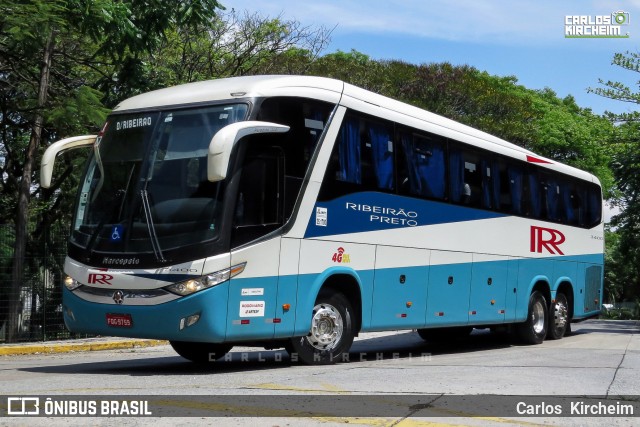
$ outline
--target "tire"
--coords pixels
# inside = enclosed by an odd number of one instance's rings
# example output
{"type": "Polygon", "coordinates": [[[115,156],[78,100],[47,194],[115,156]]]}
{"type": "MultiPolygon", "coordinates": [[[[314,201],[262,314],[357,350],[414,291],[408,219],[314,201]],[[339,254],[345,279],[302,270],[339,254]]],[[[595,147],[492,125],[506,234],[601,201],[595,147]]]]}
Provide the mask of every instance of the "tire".
{"type": "Polygon", "coordinates": [[[463,326],[463,327],[428,328],[422,329],[418,329],[417,332],[422,339],[428,342],[449,342],[465,338],[469,336],[473,329],[472,327],[463,326]]]}
{"type": "Polygon", "coordinates": [[[565,336],[568,336],[572,335],[572,326],[570,322],[570,320],[567,324],[567,327],[565,332],[565,336]]]}
{"type": "Polygon", "coordinates": [[[555,303],[552,303],[549,312],[548,329],[547,337],[550,339],[560,339],[564,337],[568,330],[570,331],[569,324],[570,326],[569,307],[568,300],[564,293],[557,293],[555,303]]]}
{"type": "Polygon", "coordinates": [[[184,342],[186,341],[170,341],[170,344],[177,353],[184,358],[195,363],[210,363],[221,358],[231,350],[232,345],[228,344],[220,343],[184,342]]]}
{"type": "Polygon", "coordinates": [[[300,361],[305,364],[312,365],[325,365],[341,361],[343,354],[348,354],[354,338],[354,321],[352,308],[345,296],[339,293],[331,293],[321,292],[316,301],[312,314],[312,324],[310,332],[307,336],[291,338],[290,344],[284,347],[291,356],[292,361],[300,361]]]}
{"type": "Polygon", "coordinates": [[[527,320],[525,322],[518,324],[516,330],[519,337],[524,343],[531,344],[539,344],[543,342],[547,334],[548,324],[548,311],[545,297],[538,291],[534,291],[531,295],[529,300],[527,320]]]}

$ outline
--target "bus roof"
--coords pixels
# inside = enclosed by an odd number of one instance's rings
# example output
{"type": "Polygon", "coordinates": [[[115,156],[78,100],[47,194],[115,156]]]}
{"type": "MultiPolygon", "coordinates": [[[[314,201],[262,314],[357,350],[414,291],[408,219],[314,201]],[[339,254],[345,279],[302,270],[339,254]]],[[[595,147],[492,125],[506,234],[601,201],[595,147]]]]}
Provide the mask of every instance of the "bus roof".
{"type": "Polygon", "coordinates": [[[203,103],[214,101],[259,97],[282,96],[308,97],[335,103],[356,104],[380,111],[385,110],[395,113],[398,122],[409,125],[419,123],[424,125],[417,127],[446,136],[450,136],[465,143],[511,156],[599,184],[598,178],[589,173],[538,155],[532,152],[498,137],[408,104],[369,91],[338,80],[322,77],[282,75],[234,77],[190,83],[149,92],[124,100],[113,109],[117,112],[180,105],[203,103]]]}
{"type": "Polygon", "coordinates": [[[258,97],[288,94],[293,92],[300,96],[314,96],[307,93],[311,90],[316,91],[329,92],[338,101],[344,89],[344,83],[338,80],[320,77],[279,75],[268,75],[266,76],[251,76],[235,77],[189,83],[157,90],[138,95],[123,101],[115,107],[116,111],[180,105],[232,99],[258,97]]]}

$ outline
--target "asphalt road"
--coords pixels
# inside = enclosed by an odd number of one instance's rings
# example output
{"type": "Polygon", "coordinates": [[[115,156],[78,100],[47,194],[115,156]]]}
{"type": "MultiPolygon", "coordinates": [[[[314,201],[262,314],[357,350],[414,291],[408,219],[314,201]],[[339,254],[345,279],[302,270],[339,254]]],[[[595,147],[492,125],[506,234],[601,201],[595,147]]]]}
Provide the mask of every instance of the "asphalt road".
{"type": "Polygon", "coordinates": [[[565,408],[562,396],[600,396],[604,403],[634,401],[640,400],[640,342],[638,322],[591,320],[574,326],[574,334],[558,341],[548,341],[536,346],[519,345],[502,336],[476,330],[468,340],[446,345],[426,343],[414,332],[405,331],[363,334],[354,343],[348,362],[329,366],[304,366],[291,363],[285,351],[235,347],[228,361],[219,361],[203,368],[178,357],[168,345],[132,349],[0,357],[0,396],[79,396],[86,399],[101,398],[105,395],[153,396],[155,414],[180,416],[173,418],[77,418],[13,417],[0,419],[0,425],[77,425],[81,421],[89,421],[94,425],[203,425],[215,423],[225,425],[337,425],[352,424],[400,426],[431,425],[637,425],[640,418],[619,415],[607,417],[570,417],[564,410],[561,417],[514,417],[514,405],[522,400],[527,407],[541,402],[533,398],[493,398],[489,395],[540,396],[549,411],[559,404],[565,408]],[[421,405],[411,405],[412,394],[422,394],[421,405]],[[348,408],[337,416],[332,409],[341,404],[348,408]],[[461,395],[462,400],[447,400],[450,395],[461,395]],[[208,401],[206,396],[215,396],[224,400],[208,401]],[[230,418],[207,418],[222,415],[230,418]]]}

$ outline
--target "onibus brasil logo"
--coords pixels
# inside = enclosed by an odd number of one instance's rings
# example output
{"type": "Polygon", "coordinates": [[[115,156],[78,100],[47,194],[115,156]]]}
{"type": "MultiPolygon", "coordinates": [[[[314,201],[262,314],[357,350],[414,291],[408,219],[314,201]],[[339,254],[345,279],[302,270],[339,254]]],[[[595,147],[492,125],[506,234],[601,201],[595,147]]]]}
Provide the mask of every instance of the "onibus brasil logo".
{"type": "Polygon", "coordinates": [[[607,15],[565,15],[565,38],[630,38],[629,33],[623,30],[630,24],[630,17],[628,12],[618,11],[607,15]]]}

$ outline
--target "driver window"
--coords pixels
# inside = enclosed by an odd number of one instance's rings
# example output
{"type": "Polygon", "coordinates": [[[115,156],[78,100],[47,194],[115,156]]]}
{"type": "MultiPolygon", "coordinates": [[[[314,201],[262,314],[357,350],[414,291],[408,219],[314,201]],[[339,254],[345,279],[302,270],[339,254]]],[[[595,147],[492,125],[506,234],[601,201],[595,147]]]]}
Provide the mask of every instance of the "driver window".
{"type": "Polygon", "coordinates": [[[284,156],[282,151],[275,146],[248,151],[242,166],[238,193],[234,215],[234,227],[233,246],[241,245],[268,233],[280,227],[283,223],[283,202],[280,197],[283,193],[284,163],[284,156]]]}

